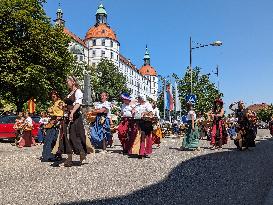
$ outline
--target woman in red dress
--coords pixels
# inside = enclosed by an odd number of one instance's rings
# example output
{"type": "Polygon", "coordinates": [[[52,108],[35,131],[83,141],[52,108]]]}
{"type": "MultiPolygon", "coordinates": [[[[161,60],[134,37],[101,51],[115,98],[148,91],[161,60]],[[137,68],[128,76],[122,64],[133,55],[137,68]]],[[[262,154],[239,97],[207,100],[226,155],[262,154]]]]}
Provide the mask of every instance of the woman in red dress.
{"type": "Polygon", "coordinates": [[[221,149],[223,145],[227,143],[227,139],[225,134],[224,133],[224,120],[223,122],[224,112],[223,103],[222,99],[216,99],[214,102],[214,106],[212,111],[210,114],[212,118],[213,122],[211,134],[211,145],[212,145],[211,149],[213,149],[217,148],[221,149]]]}

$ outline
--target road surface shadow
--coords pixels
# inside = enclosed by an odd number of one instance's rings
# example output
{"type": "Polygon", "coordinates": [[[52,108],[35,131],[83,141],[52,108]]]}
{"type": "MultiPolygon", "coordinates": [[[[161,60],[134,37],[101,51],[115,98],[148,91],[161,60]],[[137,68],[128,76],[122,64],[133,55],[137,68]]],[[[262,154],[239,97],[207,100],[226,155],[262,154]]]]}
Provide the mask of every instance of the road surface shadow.
{"type": "Polygon", "coordinates": [[[131,193],[128,195],[105,199],[85,201],[77,201],[61,204],[66,205],[78,204],[81,205],[102,205],[106,204],[117,205],[132,205],[143,204],[151,205],[156,204],[207,205],[235,205],[239,204],[250,205],[258,205],[263,204],[265,197],[270,189],[273,179],[273,142],[270,140],[264,140],[259,142],[255,148],[251,148],[252,151],[241,151],[233,150],[226,152],[217,152],[196,157],[182,163],[173,169],[167,177],[160,182],[131,193]]]}

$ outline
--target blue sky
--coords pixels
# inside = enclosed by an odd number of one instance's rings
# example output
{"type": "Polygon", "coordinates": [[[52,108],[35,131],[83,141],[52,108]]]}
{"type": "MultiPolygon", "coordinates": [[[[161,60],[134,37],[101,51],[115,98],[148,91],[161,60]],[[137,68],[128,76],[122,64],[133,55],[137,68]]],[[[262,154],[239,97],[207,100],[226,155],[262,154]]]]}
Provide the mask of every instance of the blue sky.
{"type": "MultiPolygon", "coordinates": [[[[226,105],[236,100],[244,100],[247,104],[264,102],[269,103],[273,102],[272,88],[273,84],[273,0],[170,0],[166,1],[162,0],[90,0],[60,0],[67,28],[83,39],[88,29],[95,24],[95,15],[98,5],[102,2],[108,14],[108,22],[115,32],[121,45],[120,52],[134,63],[138,67],[142,66],[146,43],[148,45],[151,56],[151,63],[158,73],[166,76],[172,73],[176,73],[180,76],[184,75],[185,69],[189,64],[189,36],[195,42],[206,44],[218,40],[223,42],[223,47],[207,47],[193,51],[193,66],[201,67],[203,73],[209,73],[219,65],[220,71],[220,86],[226,105]]],[[[44,7],[48,16],[55,20],[59,0],[48,0],[44,7]]],[[[217,83],[217,78],[213,76],[211,80],[217,83]]]]}

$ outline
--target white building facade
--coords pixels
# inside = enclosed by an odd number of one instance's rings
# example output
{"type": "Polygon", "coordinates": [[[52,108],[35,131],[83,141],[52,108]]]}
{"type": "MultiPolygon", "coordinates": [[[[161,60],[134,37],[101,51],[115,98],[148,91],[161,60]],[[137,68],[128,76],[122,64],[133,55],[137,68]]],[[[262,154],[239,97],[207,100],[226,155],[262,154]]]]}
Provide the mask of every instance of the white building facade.
{"type": "MultiPolygon", "coordinates": [[[[150,64],[150,56],[146,45],[146,52],[144,56],[144,65],[139,69],[120,53],[120,44],[115,33],[107,23],[107,13],[102,3],[98,8],[96,15],[96,21],[95,25],[88,30],[84,39],[83,40],[74,34],[64,27],[64,32],[72,38],[72,41],[69,46],[69,49],[77,60],[79,62],[85,62],[89,65],[96,66],[100,62],[102,58],[106,58],[110,60],[118,67],[120,72],[126,77],[127,82],[127,86],[130,91],[133,98],[135,98],[139,95],[144,95],[153,99],[153,100],[157,100],[158,86],[158,77],[156,71],[150,64]]],[[[64,25],[63,14],[62,10],[59,8],[57,11],[57,19],[55,20],[56,24],[64,25]]]]}

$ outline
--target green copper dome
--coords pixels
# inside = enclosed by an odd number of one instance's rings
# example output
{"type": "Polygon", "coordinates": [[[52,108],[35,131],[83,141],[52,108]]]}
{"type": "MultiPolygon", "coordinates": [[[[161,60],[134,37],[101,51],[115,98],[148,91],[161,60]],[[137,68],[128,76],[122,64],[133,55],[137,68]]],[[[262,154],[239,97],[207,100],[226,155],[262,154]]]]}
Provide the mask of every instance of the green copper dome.
{"type": "Polygon", "coordinates": [[[103,5],[101,4],[100,4],[96,13],[97,14],[103,14],[107,15],[107,13],[103,5]]]}

